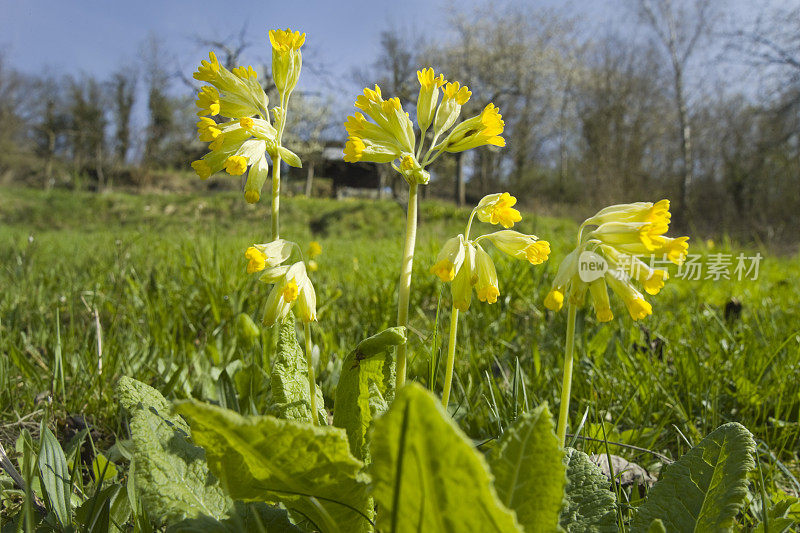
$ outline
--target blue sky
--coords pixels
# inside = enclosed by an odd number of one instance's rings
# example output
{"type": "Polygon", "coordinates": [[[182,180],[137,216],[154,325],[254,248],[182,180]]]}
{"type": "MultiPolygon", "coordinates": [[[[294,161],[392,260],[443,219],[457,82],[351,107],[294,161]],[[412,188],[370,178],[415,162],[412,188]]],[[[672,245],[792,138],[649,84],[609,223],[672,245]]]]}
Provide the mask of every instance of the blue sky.
{"type": "MultiPolygon", "coordinates": [[[[448,16],[456,9],[470,9],[486,3],[475,0],[463,0],[459,2],[415,0],[332,1],[310,0],[245,2],[140,0],[136,1],[86,0],[0,0],[0,49],[10,64],[21,71],[33,73],[45,70],[54,74],[90,74],[103,77],[113,72],[120,64],[134,61],[141,43],[152,33],[164,42],[166,50],[175,56],[181,69],[190,72],[208,48],[197,44],[196,37],[219,40],[235,36],[246,23],[248,41],[254,45],[243,54],[245,62],[259,63],[270,58],[265,29],[275,27],[299,29],[308,33],[306,54],[309,60],[323,63],[333,72],[349,76],[353,67],[373,60],[381,31],[392,26],[404,31],[422,32],[435,36],[445,28],[448,16]]],[[[594,2],[577,0],[570,3],[583,9],[591,4],[595,14],[614,1],[602,0],[594,2]]],[[[551,6],[563,4],[555,0],[538,0],[536,5],[551,6]]]]}
{"type": "MultiPolygon", "coordinates": [[[[374,61],[381,31],[393,27],[408,33],[422,33],[434,40],[446,29],[448,17],[459,10],[489,9],[493,5],[528,3],[536,7],[560,7],[566,14],[577,15],[586,21],[586,32],[603,33],[610,27],[630,28],[633,17],[624,6],[633,0],[497,0],[491,3],[485,0],[305,0],[242,2],[195,0],[128,0],[0,0],[0,51],[11,66],[23,72],[54,75],[87,74],[105,79],[122,65],[135,63],[143,42],[152,34],[162,41],[172,63],[187,78],[209,49],[196,39],[225,40],[236,35],[246,23],[247,39],[253,45],[242,54],[243,63],[269,64],[270,52],[265,30],[277,27],[299,29],[308,33],[304,55],[307,65],[324,65],[338,82],[341,94],[359,90],[353,81],[352,68],[374,61]]],[[[742,20],[752,19],[762,3],[745,0],[713,0],[721,3],[725,15],[742,20]]],[[[308,68],[301,79],[301,89],[308,91],[324,90],[308,68]]],[[[768,4],[787,4],[788,0],[767,0],[768,4]]]]}

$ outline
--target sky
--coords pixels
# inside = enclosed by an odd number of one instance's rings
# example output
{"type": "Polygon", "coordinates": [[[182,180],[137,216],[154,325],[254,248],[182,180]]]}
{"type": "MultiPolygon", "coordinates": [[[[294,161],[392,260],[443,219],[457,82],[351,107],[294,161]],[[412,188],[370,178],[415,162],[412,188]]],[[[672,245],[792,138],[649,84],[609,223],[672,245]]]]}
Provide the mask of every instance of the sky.
{"type": "MultiPolygon", "coordinates": [[[[457,9],[472,9],[490,4],[481,0],[374,0],[370,1],[322,0],[265,1],[251,2],[140,0],[135,1],[91,0],[0,0],[0,48],[9,64],[22,72],[107,76],[123,65],[134,61],[143,42],[152,34],[164,43],[164,48],[175,58],[181,71],[189,74],[209,48],[198,43],[198,39],[221,40],[236,36],[242,28],[246,28],[247,41],[254,44],[241,56],[246,63],[259,63],[269,60],[270,54],[266,33],[267,28],[291,28],[306,32],[307,38],[304,54],[310,64],[324,65],[335,76],[351,76],[353,68],[373,62],[381,31],[391,27],[435,38],[445,29],[447,19],[457,9]]],[[[596,15],[609,0],[576,0],[570,3],[584,11],[590,6],[596,15]]],[[[565,4],[556,0],[537,0],[534,4],[548,7],[565,4]]]]}
{"type": "MultiPolygon", "coordinates": [[[[353,69],[371,64],[375,59],[382,31],[393,27],[406,34],[419,34],[436,42],[446,30],[449,17],[461,11],[473,11],[523,2],[536,8],[558,8],[568,15],[576,15],[586,22],[585,32],[601,34],[611,27],[631,28],[632,13],[624,8],[634,0],[297,0],[246,2],[195,0],[0,0],[0,52],[8,65],[24,73],[80,76],[86,74],[105,79],[125,65],[138,64],[143,43],[152,35],[163,43],[166,59],[184,79],[189,79],[200,60],[206,57],[209,47],[198,39],[225,41],[236,37],[244,27],[247,41],[252,44],[241,56],[243,63],[256,65],[269,64],[271,54],[266,34],[267,29],[288,27],[306,32],[307,40],[304,49],[304,70],[299,88],[310,93],[336,90],[339,96],[360,90],[354,80],[353,69]],[[323,79],[314,74],[314,67],[323,66],[329,74],[323,79]]],[[[746,0],[713,0],[723,6],[723,11],[735,18],[753,19],[761,2],[746,0]]],[[[768,3],[785,4],[791,0],[763,0],[768,3]]],[[[175,88],[186,90],[179,80],[175,88]]]]}

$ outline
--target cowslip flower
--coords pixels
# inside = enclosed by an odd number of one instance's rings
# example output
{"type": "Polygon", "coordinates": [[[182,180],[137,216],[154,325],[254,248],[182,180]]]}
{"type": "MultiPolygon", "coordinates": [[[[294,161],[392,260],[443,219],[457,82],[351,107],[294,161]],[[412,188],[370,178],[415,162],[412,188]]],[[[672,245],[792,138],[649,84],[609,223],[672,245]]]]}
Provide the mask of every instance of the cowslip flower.
{"type": "Polygon", "coordinates": [[[285,265],[277,266],[264,270],[260,277],[260,281],[274,284],[266,303],[262,323],[266,326],[271,326],[283,320],[293,307],[297,306],[297,314],[304,323],[316,321],[316,297],[314,288],[307,274],[305,264],[300,261],[289,266],[285,265]]]}
{"type": "Polygon", "coordinates": [[[472,94],[469,89],[458,82],[447,82],[442,74],[436,75],[432,68],[426,68],[417,72],[420,89],[417,100],[417,133],[408,113],[403,110],[398,98],[385,99],[379,86],[364,89],[363,94],[356,97],[355,106],[359,111],[345,121],[348,138],[344,151],[344,161],[353,163],[361,161],[383,163],[390,163],[409,183],[426,184],[430,177],[425,168],[443,152],[458,152],[485,145],[504,146],[505,142],[501,136],[504,126],[499,110],[491,103],[486,106],[481,114],[455,126],[445,140],[437,144],[437,140],[455,124],[460,114],[462,106],[468,102],[472,94]],[[434,132],[426,153],[422,145],[426,139],[425,133],[432,124],[434,132]]]}
{"type": "Polygon", "coordinates": [[[322,247],[318,241],[310,241],[308,248],[308,255],[310,259],[314,259],[314,258],[319,256],[322,252],[322,247]]]}
{"type": "Polygon", "coordinates": [[[383,163],[388,163],[406,156],[413,158],[416,141],[413,126],[407,113],[403,111],[398,98],[384,99],[379,86],[375,85],[374,89],[367,88],[356,98],[355,107],[364,113],[358,112],[346,119],[345,126],[349,136],[344,153],[345,162],[365,161],[383,163]],[[367,120],[368,116],[372,121],[367,120]]]}
{"type": "Polygon", "coordinates": [[[291,256],[292,248],[298,246],[294,243],[280,238],[268,243],[251,245],[245,252],[245,257],[248,261],[246,270],[249,274],[261,272],[260,281],[274,284],[266,303],[263,321],[263,325],[270,326],[284,319],[292,307],[297,304],[299,317],[306,322],[316,321],[316,300],[314,288],[307,274],[305,265],[302,261],[289,265],[281,265],[291,256]]]}
{"type": "Polygon", "coordinates": [[[547,260],[550,253],[550,244],[546,241],[540,240],[534,235],[528,235],[512,230],[503,230],[479,236],[472,241],[468,238],[474,216],[486,223],[511,227],[522,219],[521,214],[510,206],[516,205],[516,198],[505,192],[488,195],[481,199],[470,215],[465,232],[446,241],[429,271],[435,275],[443,282],[452,282],[453,303],[459,311],[466,311],[469,307],[473,287],[482,302],[495,303],[500,293],[495,266],[491,258],[480,243],[485,240],[491,243],[499,250],[516,259],[525,260],[535,266],[547,260]]]}
{"type": "MultiPolygon", "coordinates": [[[[209,143],[209,152],[191,165],[200,179],[208,179],[211,175],[223,170],[232,176],[247,175],[244,187],[244,195],[247,202],[252,203],[259,201],[263,186],[269,176],[269,160],[278,156],[291,166],[300,167],[302,163],[297,155],[281,145],[280,139],[285,117],[283,109],[277,108],[272,109],[277,125],[270,123],[269,100],[260,84],[255,70],[251,67],[240,66],[229,70],[220,64],[214,53],[210,52],[208,61],[204,60],[193,75],[195,79],[208,83],[200,88],[196,103],[199,109],[197,127],[199,140],[209,143]],[[234,120],[224,121],[225,117],[234,120]]],[[[297,41],[294,37],[289,38],[282,34],[278,41],[297,41]]]]}
{"type": "MultiPolygon", "coordinates": [[[[362,94],[357,96],[354,104],[357,110],[344,124],[348,137],[343,152],[344,160],[349,163],[364,162],[389,163],[405,180],[409,186],[405,239],[399,283],[397,326],[405,328],[407,324],[416,237],[418,186],[429,183],[430,173],[426,168],[445,152],[458,152],[484,145],[502,146],[504,142],[500,136],[504,126],[500,112],[490,103],[479,116],[457,125],[462,106],[473,96],[468,87],[456,81],[446,82],[442,74],[436,74],[432,68],[423,68],[416,73],[420,85],[416,109],[416,128],[398,98],[385,98],[379,86],[364,89],[362,94]],[[425,135],[432,124],[432,135],[425,135]],[[455,125],[449,137],[446,133],[455,125]],[[446,140],[438,144],[443,135],[446,140]]],[[[406,345],[399,345],[397,351],[397,388],[405,382],[406,345]]],[[[471,246],[466,246],[464,253],[471,253],[471,246]]]]}
{"type": "Polygon", "coordinates": [[[517,259],[526,260],[533,265],[541,264],[548,259],[551,250],[549,242],[543,240],[539,240],[535,235],[528,235],[512,230],[502,230],[484,236],[484,238],[490,241],[497,248],[501,251],[517,259]]]}
{"type": "Polygon", "coordinates": [[[504,228],[509,228],[513,227],[514,223],[521,221],[522,217],[519,211],[513,208],[517,200],[507,192],[488,195],[481,199],[477,207],[477,215],[480,221],[495,224],[501,224],[504,228]]]}
{"type": "Polygon", "coordinates": [[[432,67],[417,71],[417,77],[420,84],[420,91],[418,95],[417,106],[417,122],[419,127],[422,131],[427,130],[433,120],[439,98],[439,88],[445,84],[444,76],[440,73],[437,77],[432,67]]]}
{"type": "Polygon", "coordinates": [[[468,311],[471,305],[473,289],[479,301],[491,304],[496,303],[501,293],[495,263],[480,242],[490,242],[499,250],[517,259],[525,260],[534,265],[540,264],[547,260],[550,252],[550,244],[534,236],[507,229],[480,236],[473,240],[469,239],[472,222],[477,214],[479,221],[511,227],[522,219],[521,214],[512,207],[517,200],[507,192],[488,195],[481,200],[471,213],[464,232],[446,241],[429,271],[442,281],[451,283],[452,305],[450,331],[442,402],[446,408],[449,401],[455,354],[458,313],[468,311]]]}
{"type": "Polygon", "coordinates": [[[213,125],[208,124],[211,119],[206,118],[197,124],[201,139],[210,139],[210,151],[201,158],[190,165],[201,179],[208,179],[212,174],[225,170],[229,175],[236,176],[247,174],[244,190],[245,199],[250,203],[259,201],[261,189],[269,176],[269,154],[276,153],[275,130],[267,121],[246,117],[239,120],[213,125]]]}
{"type": "Polygon", "coordinates": [[[469,90],[467,86],[462,86],[457,82],[449,82],[444,85],[442,102],[437,111],[434,120],[434,135],[440,135],[454,124],[460,113],[462,106],[468,102],[472,94],[469,90]]]}
{"type": "Polygon", "coordinates": [[[638,281],[648,294],[655,295],[660,291],[669,275],[664,269],[651,268],[636,255],[648,255],[652,258],[664,257],[676,264],[682,264],[686,254],[688,237],[671,238],[666,236],[671,218],[668,199],[654,203],[646,202],[614,205],[601,210],[580,225],[577,246],[564,259],[559,267],[550,290],[544,300],[545,307],[558,312],[567,301],[568,307],[563,383],[557,429],[557,437],[562,448],[565,444],[568,420],[575,340],[576,310],[583,305],[588,293],[598,322],[608,322],[613,320],[608,288],[621,299],[633,321],[643,319],[652,314],[652,306],[633,283],[638,281]],[[591,225],[594,229],[583,233],[591,225]]]}
{"type": "Polygon", "coordinates": [[[255,244],[247,248],[244,256],[248,259],[247,272],[250,274],[261,271],[267,268],[280,265],[290,257],[292,248],[294,244],[283,239],[278,239],[269,243],[261,244],[255,244]]]}
{"type": "Polygon", "coordinates": [[[614,319],[608,301],[607,286],[622,300],[632,319],[639,320],[652,314],[652,306],[633,283],[638,282],[649,295],[657,295],[669,277],[665,269],[652,268],[637,256],[646,255],[653,258],[663,257],[676,264],[681,264],[686,256],[688,237],[669,238],[664,235],[668,230],[670,216],[668,199],[656,203],[642,202],[611,206],[600,211],[581,225],[580,236],[587,226],[597,226],[562,262],[554,280],[552,288],[545,298],[544,306],[554,311],[561,310],[565,299],[576,306],[581,306],[588,287],[598,321],[607,322],[614,319]],[[587,265],[602,265],[598,279],[585,280],[586,274],[581,269],[592,270],[587,265]]]}
{"type": "Polygon", "coordinates": [[[459,124],[437,148],[441,147],[445,152],[459,152],[484,145],[505,146],[505,139],[500,135],[504,130],[504,122],[498,108],[491,103],[484,108],[480,115],[471,118],[459,124]]]}
{"type": "Polygon", "coordinates": [[[466,242],[461,234],[448,240],[438,254],[435,264],[431,267],[430,271],[437,276],[444,282],[448,282],[452,281],[459,270],[465,258],[466,242]]]}
{"type": "Polygon", "coordinates": [[[288,28],[284,30],[272,30],[268,32],[270,42],[272,46],[272,70],[274,81],[282,99],[288,98],[298,82],[302,64],[302,54],[300,50],[305,41],[306,34],[288,28]]]}
{"type": "Polygon", "coordinates": [[[232,71],[220,64],[214,53],[210,52],[208,61],[204,60],[193,75],[194,79],[211,84],[200,87],[196,104],[200,109],[198,115],[220,116],[235,119],[247,116],[257,115],[263,118],[268,118],[268,98],[257,79],[257,74],[251,66],[245,67],[236,67],[232,71]]]}

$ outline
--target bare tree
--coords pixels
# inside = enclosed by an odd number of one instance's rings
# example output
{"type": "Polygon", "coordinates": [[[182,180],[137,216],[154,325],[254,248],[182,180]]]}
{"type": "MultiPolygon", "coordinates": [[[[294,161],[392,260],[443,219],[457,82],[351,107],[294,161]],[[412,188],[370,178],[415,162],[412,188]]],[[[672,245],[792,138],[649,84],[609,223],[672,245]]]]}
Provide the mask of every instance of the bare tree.
{"type": "Polygon", "coordinates": [[[165,56],[163,43],[152,33],[142,47],[144,80],[147,92],[148,124],[145,138],[144,159],[144,166],[149,167],[165,164],[167,158],[165,147],[169,142],[169,138],[175,128],[175,122],[174,115],[175,107],[173,99],[169,95],[169,87],[172,76],[168,66],[169,61],[165,56]]]}
{"type": "Polygon", "coordinates": [[[97,80],[91,77],[86,77],[81,80],[71,80],[70,85],[70,100],[69,109],[71,120],[70,132],[71,146],[74,166],[77,173],[81,173],[88,168],[94,171],[98,190],[102,190],[105,186],[104,160],[105,156],[105,130],[107,123],[105,113],[104,96],[101,85],[97,80]]]}
{"type": "Polygon", "coordinates": [[[587,193],[599,203],[634,199],[654,185],[650,181],[659,174],[658,164],[652,159],[657,147],[665,145],[670,133],[662,126],[664,114],[669,114],[671,94],[663,89],[663,78],[657,53],[651,49],[635,49],[613,34],[593,44],[591,52],[586,56],[586,65],[576,77],[574,92],[581,136],[579,168],[587,193]]]}
{"type": "Polygon", "coordinates": [[[790,85],[800,83],[800,7],[774,10],[776,11],[760,16],[751,28],[740,28],[728,34],[729,40],[727,46],[728,50],[733,52],[748,65],[760,68],[765,68],[778,75],[778,81],[790,85]]]}
{"type": "Polygon", "coordinates": [[[71,134],[70,126],[71,118],[68,112],[61,84],[55,78],[47,77],[32,82],[31,92],[35,95],[34,99],[39,105],[35,107],[34,115],[28,119],[32,127],[32,132],[37,155],[44,159],[44,188],[50,188],[55,182],[54,168],[57,153],[62,150],[71,134]]]}
{"type": "Polygon", "coordinates": [[[131,145],[131,127],[132,109],[134,104],[137,80],[135,70],[131,67],[119,69],[112,77],[111,86],[113,101],[113,113],[115,125],[115,151],[116,161],[118,165],[124,164],[131,145]]]}
{"type": "Polygon", "coordinates": [[[370,86],[377,83],[382,89],[386,96],[398,97],[404,107],[416,104],[416,72],[419,67],[418,63],[419,59],[417,51],[421,49],[420,44],[421,38],[406,34],[395,28],[381,32],[378,57],[369,69],[357,69],[354,73],[355,80],[364,86],[370,86]]]}
{"type": "Polygon", "coordinates": [[[712,0],[678,0],[677,4],[670,0],[637,0],[639,16],[650,28],[666,53],[671,69],[675,103],[680,137],[681,157],[681,176],[679,182],[679,205],[676,213],[684,213],[691,218],[691,208],[689,200],[689,193],[694,177],[694,163],[692,151],[692,135],[687,101],[685,76],[688,62],[694,53],[698,42],[709,34],[714,20],[713,5],[712,0]]]}
{"type": "Polygon", "coordinates": [[[489,192],[501,183],[514,187],[526,187],[535,184],[536,165],[550,166],[558,160],[558,140],[563,130],[565,88],[570,78],[566,74],[574,70],[576,62],[574,53],[578,46],[575,41],[573,21],[551,10],[534,9],[524,5],[504,9],[489,8],[488,4],[479,7],[472,13],[459,12],[451,20],[454,38],[449,42],[429,51],[426,55],[429,64],[439,66],[447,78],[467,84],[474,95],[461,111],[465,117],[478,114],[486,103],[492,102],[500,108],[505,124],[506,147],[501,150],[487,148],[462,156],[468,160],[458,160],[454,167],[456,203],[466,202],[468,180],[474,197],[489,192]]]}
{"type": "Polygon", "coordinates": [[[21,93],[23,85],[23,81],[19,74],[5,64],[4,55],[0,53],[0,122],[3,126],[0,130],[0,164],[6,163],[2,160],[17,147],[17,142],[19,118],[17,112],[20,107],[21,93]]]}

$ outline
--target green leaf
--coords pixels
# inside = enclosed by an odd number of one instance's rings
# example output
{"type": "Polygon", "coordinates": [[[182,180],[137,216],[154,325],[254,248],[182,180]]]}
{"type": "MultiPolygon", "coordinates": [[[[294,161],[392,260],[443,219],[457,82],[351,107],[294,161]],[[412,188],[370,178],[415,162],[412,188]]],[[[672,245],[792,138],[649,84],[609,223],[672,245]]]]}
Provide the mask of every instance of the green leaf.
{"type": "Polygon", "coordinates": [[[281,158],[290,166],[297,168],[302,168],[302,163],[299,157],[295,153],[284,147],[278,145],[278,151],[281,158]]]}
{"type": "Polygon", "coordinates": [[[261,503],[249,503],[237,502],[234,510],[229,518],[220,521],[206,516],[185,520],[171,526],[167,529],[167,533],[302,533],[301,529],[290,522],[287,510],[261,503]]]}
{"type": "Polygon", "coordinates": [[[616,495],[609,489],[610,481],[585,453],[571,448],[566,448],[564,458],[564,462],[566,466],[567,482],[565,503],[560,514],[560,525],[569,532],[585,532],[602,533],[619,531],[616,522],[616,495]]]}
{"type": "Polygon", "coordinates": [[[374,418],[386,410],[394,395],[395,371],[394,356],[388,352],[391,347],[405,342],[405,335],[397,331],[405,332],[404,328],[390,328],[361,342],[356,349],[344,359],[335,397],[333,424],[346,430],[352,454],[360,459],[369,462],[369,450],[366,435],[374,418]]]}
{"type": "Polygon", "coordinates": [[[545,404],[530,412],[524,413],[515,424],[508,429],[487,458],[495,479],[494,485],[501,502],[515,512],[518,520],[527,533],[557,531],[566,482],[565,467],[562,458],[563,454],[556,437],[550,412],[545,404]]]}
{"type": "Polygon", "coordinates": [[[734,523],[735,517],[744,506],[747,495],[747,473],[755,467],[753,458],[755,444],[749,431],[738,423],[728,423],[716,429],[676,462],[666,467],[659,481],[655,484],[646,501],[638,510],[632,523],[632,531],[646,531],[651,522],[657,518],[662,520],[667,531],[703,532],[708,531],[728,531],[734,523]]]}
{"type": "Polygon", "coordinates": [[[217,386],[217,393],[219,400],[221,406],[235,411],[240,413],[240,408],[237,391],[233,381],[230,376],[227,370],[223,369],[220,374],[216,384],[217,386]]]}
{"type": "MultiPolygon", "coordinates": [[[[272,367],[271,382],[274,414],[279,418],[311,422],[310,391],[308,376],[308,368],[305,356],[297,341],[294,316],[290,312],[280,327],[276,358],[272,367]]],[[[316,386],[317,396],[317,404],[319,411],[319,421],[327,421],[327,414],[325,410],[320,388],[316,386]]]]}
{"type": "Polygon", "coordinates": [[[364,465],[350,454],[345,431],[338,428],[314,426],[291,420],[282,420],[269,416],[243,417],[231,411],[196,401],[178,402],[176,409],[189,420],[195,440],[207,450],[209,466],[233,498],[248,501],[282,502],[288,509],[309,518],[315,528],[326,532],[339,530],[344,533],[368,531],[371,512],[366,493],[367,486],[365,477],[359,472],[364,465]]]}
{"type": "Polygon", "coordinates": [[[96,492],[81,505],[75,512],[75,518],[79,525],[81,530],[96,530],[106,533],[111,530],[103,525],[108,521],[112,526],[114,531],[119,531],[119,526],[123,527],[130,515],[130,506],[122,485],[115,484],[107,487],[101,491],[96,492]],[[108,517],[101,516],[108,511],[108,517]]]}
{"type": "Polygon", "coordinates": [[[65,454],[53,433],[43,424],[38,462],[42,488],[47,496],[51,508],[62,527],[68,527],[71,523],[71,494],[72,486],[65,454]]]}
{"type": "Polygon", "coordinates": [[[202,448],[193,445],[188,436],[188,425],[178,416],[166,416],[170,404],[153,388],[129,378],[122,378],[118,385],[118,392],[131,416],[130,427],[134,446],[133,457],[136,472],[135,481],[138,494],[150,517],[160,522],[170,522],[202,515],[222,518],[232,503],[225,495],[216,479],[209,471],[202,448]]]}
{"type": "Polygon", "coordinates": [[[92,471],[95,481],[99,485],[106,481],[111,481],[116,478],[118,472],[114,463],[109,461],[102,453],[98,453],[92,463],[92,471]]]}
{"type": "MultiPolygon", "coordinates": [[[[163,396],[159,391],[148,385],[127,376],[122,376],[118,382],[116,388],[117,396],[121,405],[127,412],[132,414],[137,408],[152,408],[165,415],[171,412],[171,405],[163,396]]],[[[173,423],[188,431],[188,427],[182,419],[175,417],[173,423]]]]}
{"type": "Polygon", "coordinates": [[[386,352],[392,348],[406,343],[406,327],[398,326],[388,328],[363,340],[359,343],[354,351],[358,360],[362,360],[386,352]]]}
{"type": "Polygon", "coordinates": [[[437,398],[417,384],[411,383],[400,390],[389,411],[375,422],[371,435],[371,448],[372,462],[369,469],[373,482],[373,494],[379,510],[378,527],[381,531],[434,533],[455,531],[506,532],[521,531],[512,512],[501,504],[492,485],[492,478],[483,456],[474,449],[466,436],[445,413],[437,398]]]}
{"type": "Polygon", "coordinates": [[[110,530],[110,499],[106,499],[103,503],[99,513],[98,513],[88,529],[89,533],[108,533],[110,530]]]}
{"type": "Polygon", "coordinates": [[[667,533],[667,532],[662,520],[656,518],[650,525],[646,533],[667,533]]]}
{"type": "Polygon", "coordinates": [[[262,411],[261,407],[266,403],[265,399],[270,388],[270,379],[269,375],[265,373],[260,364],[252,363],[246,365],[238,372],[233,377],[236,387],[240,405],[240,413],[247,413],[249,407],[253,413],[262,411]]]}

